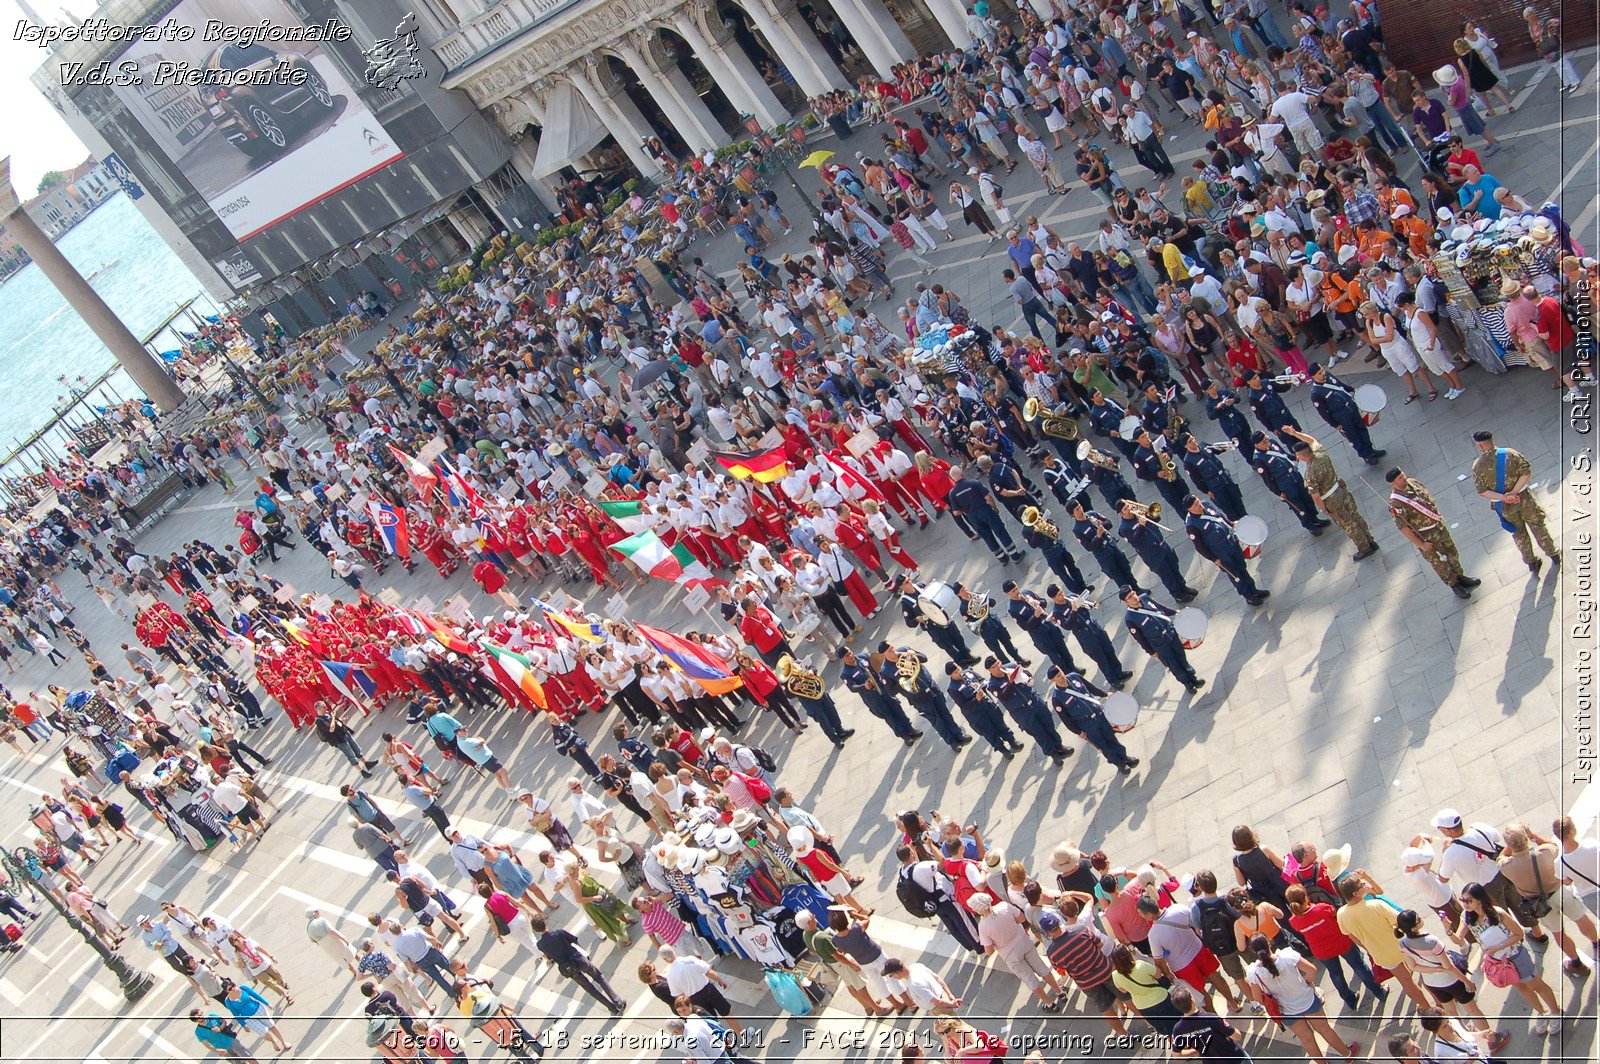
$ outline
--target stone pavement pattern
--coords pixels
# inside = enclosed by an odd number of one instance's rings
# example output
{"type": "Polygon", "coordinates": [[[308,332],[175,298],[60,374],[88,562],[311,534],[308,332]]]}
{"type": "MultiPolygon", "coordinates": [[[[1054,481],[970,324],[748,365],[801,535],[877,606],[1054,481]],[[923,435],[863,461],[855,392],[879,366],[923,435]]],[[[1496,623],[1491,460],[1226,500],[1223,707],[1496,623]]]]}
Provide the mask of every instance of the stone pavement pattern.
{"type": "MultiPolygon", "coordinates": [[[[1007,764],[975,745],[956,757],[929,738],[906,750],[844,692],[838,702],[860,734],[841,751],[811,733],[795,742],[763,721],[752,737],[780,755],[780,780],[839,837],[848,863],[869,877],[861,895],[882,913],[873,928],[889,950],[930,963],[968,998],[967,1014],[983,1027],[1058,1039],[1048,1057],[1149,1055],[1147,1047],[1104,1047],[1102,1021],[1082,1018],[1077,995],[1062,1018],[1041,1016],[1008,974],[990,974],[904,914],[893,894],[891,812],[914,807],[981,823],[989,840],[1042,873],[1052,847],[1070,840],[1132,867],[1154,856],[1178,871],[1225,868],[1229,828],[1247,822],[1280,851],[1298,839],[1353,845],[1356,858],[1386,881],[1398,879],[1397,852],[1440,805],[1498,824],[1520,815],[1540,831],[1579,797],[1569,782],[1578,547],[1594,540],[1563,474],[1585,440],[1563,430],[1566,411],[1544,380],[1526,371],[1495,379],[1472,369],[1459,402],[1391,406],[1373,432],[1376,443],[1438,495],[1470,573],[1484,582],[1470,603],[1453,599],[1386,519],[1383,486],[1294,394],[1290,402],[1354,483],[1383,551],[1356,567],[1341,536],[1307,537],[1243,467],[1228,459],[1250,505],[1274,530],[1254,573],[1273,598],[1252,612],[1185,547],[1177,548],[1212,620],[1208,641],[1191,658],[1210,686],[1191,700],[1155,665],[1143,667],[1112,603],[1099,611],[1136,676],[1143,717],[1126,742],[1144,764],[1126,781],[1084,748],[1059,771],[1033,752],[1007,764]],[[1533,462],[1538,495],[1568,550],[1568,568],[1533,581],[1483,503],[1458,479],[1474,456],[1469,432],[1486,423],[1533,462]]],[[[351,776],[342,757],[280,723],[250,738],[278,762],[262,778],[281,808],[267,837],[240,854],[191,855],[136,811],[146,847],[118,846],[87,878],[129,922],[164,898],[224,915],[278,955],[299,1001],[281,1023],[296,1051],[279,1059],[366,1060],[359,994],[304,937],[304,907],[315,903],[355,940],[369,910],[393,910],[391,894],[353,850],[336,787],[351,776]]],[[[0,1060],[200,1059],[184,1013],[197,1002],[191,990],[134,942],[125,955],[158,978],[157,989],[131,1009],[78,938],[54,915],[28,931],[29,951],[0,961],[0,1060]]],[[[638,989],[632,971],[646,951],[595,944],[592,953],[633,1005],[616,1023],[517,947],[494,944],[475,902],[463,958],[563,1046],[547,1059],[680,1059],[654,1042],[665,1010],[638,989]]],[[[1514,73],[1520,108],[1493,172],[1532,201],[1561,187],[1581,240],[1594,245],[1595,55],[1584,53],[1585,92],[1563,101],[1535,70],[1514,73]]],[[[888,1060],[926,1021],[866,1022],[842,992],[815,1020],[761,1019],[766,1059],[888,1060]]],[[[1528,1035],[1526,1006],[1497,990],[1484,998],[1516,1034],[1508,1057],[1594,1057],[1593,986],[1561,977],[1550,958],[1544,968],[1577,1021],[1558,1042],[1528,1035]]],[[[1015,316],[984,238],[964,235],[935,253],[939,280],[959,292],[980,320],[1008,324],[1015,316]]],[[[509,711],[479,725],[515,779],[552,796],[572,766],[509,711]]],[[[927,577],[964,581],[994,592],[1007,575],[942,522],[907,538],[927,577]]],[[[493,783],[464,777],[443,798],[457,825],[493,839],[532,842],[493,783]]],[[[231,511],[250,495],[204,491],[143,538],[157,552],[197,537],[229,543],[231,511]]],[[[1025,166],[1006,181],[1017,217],[1036,211],[1070,240],[1093,231],[1100,209],[1080,187],[1064,199],[1046,198],[1025,166]]],[[[29,800],[67,774],[55,742],[23,758],[0,752],[6,825],[21,825],[29,800]]],[[[478,612],[501,609],[461,573],[445,582],[426,567],[370,582],[412,597],[466,593],[478,612]]],[[[129,631],[78,584],[69,595],[82,606],[75,618],[115,672],[129,631]]],[[[626,594],[630,617],[678,628],[709,625],[655,585],[626,594]]],[[[312,551],[299,549],[270,570],[300,590],[343,592],[312,551]]],[[[768,1016],[772,1002],[751,965],[723,962],[743,1017],[768,1016]]],[[[434,832],[417,822],[418,852],[458,899],[466,896],[434,832]]],[[[1371,1051],[1396,1029],[1397,994],[1384,1021],[1359,1013],[1339,1022],[1371,1051]]],[[[18,691],[85,679],[76,660],[52,676],[32,657],[8,683],[18,691]]],[[[905,631],[892,607],[871,621],[858,647],[886,638],[933,649],[905,631]]],[[[391,709],[360,728],[363,747],[402,723],[391,709]]],[[[1394,381],[1359,358],[1340,367],[1357,383],[1394,381]]],[[[1177,163],[1193,157],[1200,139],[1185,125],[1172,146],[1177,163]]],[[[1253,1053],[1300,1055],[1293,1043],[1263,1041],[1256,1021],[1253,1053]]],[[[694,252],[730,264],[737,251],[726,236],[694,252]]],[[[834,148],[848,156],[877,142],[871,129],[834,148]]],[[[1031,556],[1023,584],[1042,590],[1049,573],[1031,556]]],[[[1132,186],[1146,177],[1120,148],[1112,153],[1132,186]]],[[[391,784],[371,788],[392,812],[403,808],[391,784]]],[[[587,719],[583,729],[603,751],[601,724],[587,719]]],[[[919,278],[891,256],[896,282],[919,278]]],[[[568,905],[560,919],[591,941],[568,905]]],[[[776,250],[801,250],[801,231],[776,250]]]]}

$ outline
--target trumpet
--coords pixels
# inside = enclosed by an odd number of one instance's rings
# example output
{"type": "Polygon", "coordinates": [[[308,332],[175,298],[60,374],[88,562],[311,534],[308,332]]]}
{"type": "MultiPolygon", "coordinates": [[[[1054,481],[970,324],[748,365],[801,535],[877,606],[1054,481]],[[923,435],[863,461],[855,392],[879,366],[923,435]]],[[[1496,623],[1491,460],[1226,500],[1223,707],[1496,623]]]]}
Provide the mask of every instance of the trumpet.
{"type": "Polygon", "coordinates": [[[1220,454],[1237,450],[1237,444],[1230,440],[1221,441],[1221,442],[1201,444],[1202,449],[1213,454],[1220,454]]]}
{"type": "Polygon", "coordinates": [[[1102,469],[1113,470],[1117,469],[1117,463],[1114,457],[1098,450],[1087,440],[1082,440],[1079,445],[1077,451],[1077,457],[1080,462],[1088,462],[1102,469]]]}
{"type": "Polygon", "coordinates": [[[1297,385],[1303,383],[1307,379],[1296,373],[1280,375],[1268,378],[1268,383],[1274,384],[1297,385]]]}
{"type": "Polygon", "coordinates": [[[1039,421],[1041,434],[1049,438],[1067,440],[1077,439],[1081,433],[1075,418],[1046,409],[1037,397],[1029,397],[1023,407],[1023,419],[1029,422],[1039,421]]]}
{"type": "Polygon", "coordinates": [[[1021,516],[1022,523],[1044,538],[1053,541],[1060,540],[1059,528],[1047,519],[1044,514],[1039,508],[1030,506],[1024,509],[1021,516]]]}

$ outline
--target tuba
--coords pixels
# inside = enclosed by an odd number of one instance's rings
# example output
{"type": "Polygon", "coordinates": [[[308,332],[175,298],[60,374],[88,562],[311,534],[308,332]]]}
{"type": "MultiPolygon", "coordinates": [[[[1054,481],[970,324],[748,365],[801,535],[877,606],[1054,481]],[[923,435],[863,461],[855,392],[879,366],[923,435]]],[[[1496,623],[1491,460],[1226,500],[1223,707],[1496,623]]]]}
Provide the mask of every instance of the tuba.
{"type": "Polygon", "coordinates": [[[1030,396],[1023,405],[1023,419],[1029,422],[1039,421],[1040,432],[1048,438],[1066,440],[1075,440],[1081,435],[1076,418],[1046,410],[1038,398],[1030,396]]]}
{"type": "Polygon", "coordinates": [[[776,671],[787,692],[795,697],[807,700],[816,700],[822,696],[824,688],[820,675],[801,666],[789,655],[783,655],[778,662],[776,671]]]}
{"type": "Polygon", "coordinates": [[[923,669],[923,664],[919,656],[909,651],[902,651],[896,665],[898,681],[902,689],[908,694],[917,694],[921,688],[921,676],[923,669]]]}
{"type": "Polygon", "coordinates": [[[1057,541],[1060,537],[1058,527],[1047,519],[1042,511],[1036,507],[1028,507],[1023,510],[1021,517],[1022,523],[1043,538],[1050,541],[1057,541]]]}

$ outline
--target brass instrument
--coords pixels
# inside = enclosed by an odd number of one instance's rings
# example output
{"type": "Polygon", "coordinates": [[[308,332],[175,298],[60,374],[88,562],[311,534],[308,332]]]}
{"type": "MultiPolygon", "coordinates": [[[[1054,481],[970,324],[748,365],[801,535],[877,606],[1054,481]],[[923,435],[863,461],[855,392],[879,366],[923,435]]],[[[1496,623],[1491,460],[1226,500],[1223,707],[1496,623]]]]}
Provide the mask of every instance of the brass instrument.
{"type": "Polygon", "coordinates": [[[1132,500],[1126,500],[1123,504],[1124,508],[1130,510],[1137,516],[1141,516],[1151,523],[1156,523],[1157,527],[1161,527],[1158,522],[1163,512],[1163,504],[1159,501],[1147,504],[1132,500]]]}
{"type": "Polygon", "coordinates": [[[820,675],[801,666],[789,655],[782,655],[777,664],[777,673],[787,692],[796,697],[808,700],[815,700],[823,696],[824,687],[820,675]]]}
{"type": "Polygon", "coordinates": [[[1072,417],[1047,410],[1037,397],[1029,397],[1023,407],[1023,419],[1029,422],[1040,421],[1040,432],[1048,438],[1067,440],[1077,439],[1081,434],[1077,421],[1072,417]]]}
{"type": "MultiPolygon", "coordinates": [[[[1176,478],[1176,468],[1172,458],[1165,449],[1155,451],[1161,466],[1157,475],[1162,479],[1172,483],[1176,478]]],[[[1158,502],[1155,506],[1160,506],[1158,502]]]]}
{"type": "Polygon", "coordinates": [[[908,694],[917,694],[921,688],[921,675],[923,671],[923,665],[920,657],[910,651],[902,651],[896,663],[897,677],[901,688],[908,694]]]}
{"type": "Polygon", "coordinates": [[[1080,462],[1087,462],[1103,469],[1114,470],[1118,467],[1115,457],[1098,450],[1087,440],[1082,440],[1079,445],[1077,452],[1077,456],[1080,462]]]}
{"type": "Polygon", "coordinates": [[[1215,443],[1207,443],[1201,444],[1202,449],[1213,454],[1220,454],[1237,450],[1237,444],[1230,440],[1226,440],[1215,443]]]}
{"type": "Polygon", "coordinates": [[[984,592],[973,592],[966,605],[965,612],[969,623],[976,626],[986,619],[992,608],[993,600],[984,592]]]}
{"type": "Polygon", "coordinates": [[[1047,540],[1056,541],[1060,538],[1058,527],[1047,519],[1041,510],[1036,507],[1026,507],[1021,516],[1022,523],[1047,540]]]}
{"type": "Polygon", "coordinates": [[[1296,373],[1275,376],[1267,379],[1267,383],[1276,384],[1297,385],[1305,382],[1306,378],[1296,373]]]}

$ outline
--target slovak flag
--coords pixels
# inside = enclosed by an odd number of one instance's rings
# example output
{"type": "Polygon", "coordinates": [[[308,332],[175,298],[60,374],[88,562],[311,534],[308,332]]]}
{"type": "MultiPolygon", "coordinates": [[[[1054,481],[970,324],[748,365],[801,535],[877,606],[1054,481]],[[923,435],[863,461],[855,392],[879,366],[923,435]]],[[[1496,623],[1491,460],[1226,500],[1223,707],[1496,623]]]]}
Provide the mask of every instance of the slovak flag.
{"type": "Polygon", "coordinates": [[[404,511],[376,499],[369,499],[367,509],[387,551],[405,561],[409,561],[410,549],[409,530],[404,511]]]}

